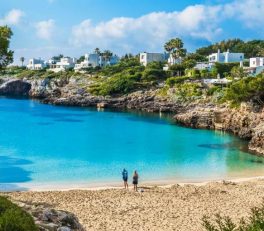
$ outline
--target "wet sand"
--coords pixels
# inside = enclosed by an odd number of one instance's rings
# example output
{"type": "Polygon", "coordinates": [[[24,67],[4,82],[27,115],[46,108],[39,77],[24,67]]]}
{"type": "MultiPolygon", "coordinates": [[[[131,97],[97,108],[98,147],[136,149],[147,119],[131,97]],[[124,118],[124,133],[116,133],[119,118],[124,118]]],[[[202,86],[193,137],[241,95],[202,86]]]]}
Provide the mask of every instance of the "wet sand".
{"type": "Polygon", "coordinates": [[[193,231],[204,230],[201,224],[201,218],[205,215],[211,216],[217,213],[230,216],[236,220],[249,214],[251,207],[260,205],[264,196],[264,179],[255,179],[249,181],[230,184],[231,183],[211,183],[196,185],[192,184],[178,185],[163,187],[149,187],[143,188],[144,192],[133,192],[132,188],[128,190],[120,189],[80,190],[61,191],[29,192],[18,192],[8,193],[12,200],[32,203],[46,203],[57,209],[65,210],[73,213],[77,216],[84,227],[88,230],[161,230],[170,230],[193,231]]]}

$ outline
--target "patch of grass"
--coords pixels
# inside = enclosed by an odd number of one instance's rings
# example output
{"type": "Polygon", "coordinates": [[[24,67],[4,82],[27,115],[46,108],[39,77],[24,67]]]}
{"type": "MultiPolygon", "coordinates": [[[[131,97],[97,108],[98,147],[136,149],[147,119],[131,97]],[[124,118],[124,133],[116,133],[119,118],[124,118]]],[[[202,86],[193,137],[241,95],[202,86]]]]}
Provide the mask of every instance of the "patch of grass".
{"type": "Polygon", "coordinates": [[[34,222],[33,218],[26,212],[10,201],[6,198],[4,197],[0,197],[0,231],[37,231],[38,229],[34,222]]]}

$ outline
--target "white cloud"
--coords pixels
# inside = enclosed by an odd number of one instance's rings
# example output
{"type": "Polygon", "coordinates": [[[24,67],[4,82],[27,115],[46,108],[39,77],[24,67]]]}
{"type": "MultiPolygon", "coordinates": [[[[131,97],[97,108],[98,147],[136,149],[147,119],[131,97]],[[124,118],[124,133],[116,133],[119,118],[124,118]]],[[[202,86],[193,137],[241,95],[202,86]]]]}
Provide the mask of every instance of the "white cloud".
{"type": "Polygon", "coordinates": [[[230,20],[241,22],[241,27],[259,28],[263,29],[264,0],[234,0],[233,2],[225,4],[220,4],[212,6],[206,5],[191,5],[181,11],[167,12],[155,12],[136,18],[120,17],[94,24],[90,19],[85,20],[72,28],[72,35],[70,39],[70,43],[77,47],[85,47],[91,49],[98,46],[103,49],[110,48],[117,51],[125,52],[138,51],[142,49],[156,51],[162,50],[163,43],[173,37],[180,37],[184,39],[193,41],[197,39],[211,41],[219,40],[220,37],[224,35],[224,29],[221,22],[230,20]]]}
{"type": "Polygon", "coordinates": [[[143,47],[146,49],[156,49],[160,50],[163,43],[170,38],[178,36],[181,37],[190,36],[194,38],[202,38],[208,40],[210,40],[216,36],[221,30],[218,26],[218,16],[221,11],[221,7],[215,6],[193,5],[195,6],[190,6],[180,12],[177,11],[168,13],[164,12],[154,12],[138,18],[124,18],[126,17],[114,18],[111,20],[94,25],[91,20],[85,20],[78,25],[74,26],[72,30],[72,34],[71,43],[77,46],[83,46],[94,47],[98,46],[103,48],[112,47],[125,50],[128,52],[135,48],[142,49],[143,47]]]}
{"type": "Polygon", "coordinates": [[[224,9],[225,11],[226,16],[229,17],[240,20],[246,26],[250,28],[263,28],[264,2],[264,0],[237,0],[229,4],[226,4],[224,9]]]}
{"type": "Polygon", "coordinates": [[[3,19],[0,19],[0,25],[7,25],[11,26],[12,25],[16,25],[20,23],[22,16],[23,18],[24,12],[18,9],[13,9],[7,13],[3,19]]]}
{"type": "Polygon", "coordinates": [[[55,21],[51,19],[50,19],[46,21],[41,21],[35,24],[37,25],[35,25],[37,36],[42,39],[49,40],[51,39],[55,28],[55,21]]]}

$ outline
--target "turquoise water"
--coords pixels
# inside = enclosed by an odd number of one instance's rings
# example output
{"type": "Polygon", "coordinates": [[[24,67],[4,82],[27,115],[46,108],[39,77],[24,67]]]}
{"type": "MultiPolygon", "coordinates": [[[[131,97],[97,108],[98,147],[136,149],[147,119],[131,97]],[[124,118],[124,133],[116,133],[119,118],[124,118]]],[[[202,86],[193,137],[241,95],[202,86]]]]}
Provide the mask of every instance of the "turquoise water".
{"type": "Polygon", "coordinates": [[[139,173],[141,182],[164,181],[197,181],[205,179],[220,179],[230,177],[252,176],[262,174],[263,159],[244,152],[245,142],[233,136],[219,132],[191,129],[174,125],[170,119],[157,115],[148,115],[144,114],[107,111],[98,111],[93,109],[68,107],[61,107],[42,104],[35,101],[24,99],[14,99],[0,98],[0,188],[11,187],[21,187],[26,185],[47,184],[76,184],[83,183],[104,185],[105,183],[120,182],[122,168],[127,168],[131,176],[132,170],[137,169],[139,173]]]}

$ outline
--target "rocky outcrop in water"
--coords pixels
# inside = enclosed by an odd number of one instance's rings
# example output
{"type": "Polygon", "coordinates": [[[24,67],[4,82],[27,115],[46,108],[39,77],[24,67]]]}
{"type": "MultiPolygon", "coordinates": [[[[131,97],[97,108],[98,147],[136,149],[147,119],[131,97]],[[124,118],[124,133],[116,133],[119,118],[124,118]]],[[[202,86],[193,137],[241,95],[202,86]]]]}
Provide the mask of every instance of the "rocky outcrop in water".
{"type": "Polygon", "coordinates": [[[249,140],[249,150],[258,154],[264,155],[264,108],[256,108],[252,105],[247,104],[243,104],[239,109],[231,109],[228,107],[221,106],[223,107],[216,106],[212,107],[204,106],[198,106],[176,115],[174,117],[177,122],[186,126],[196,128],[203,128],[219,130],[227,131],[239,136],[241,138],[249,140]]]}

